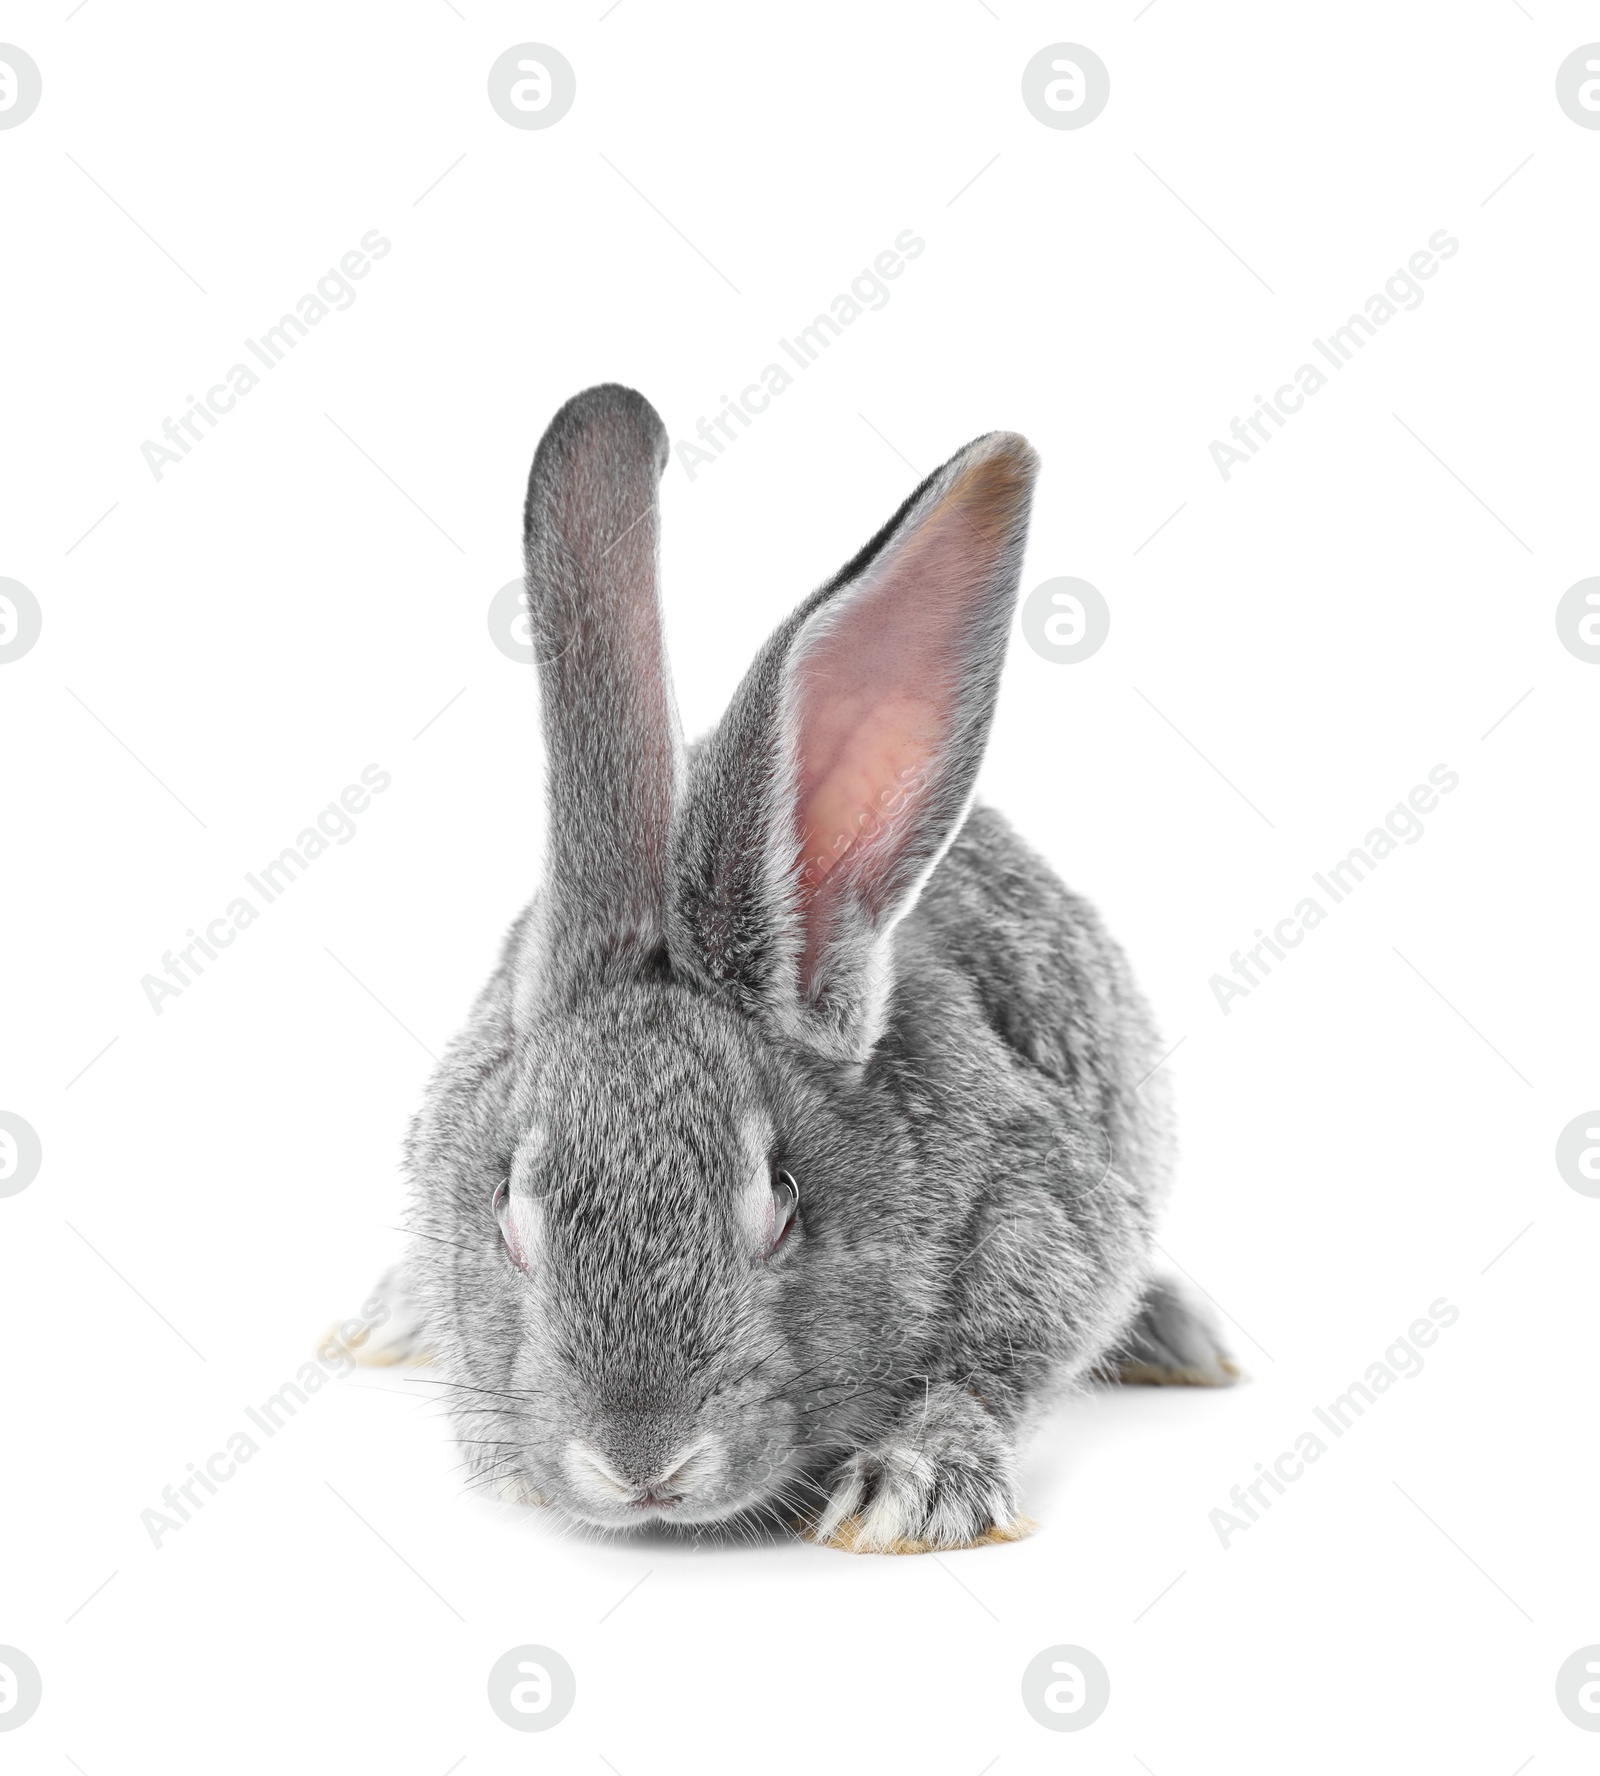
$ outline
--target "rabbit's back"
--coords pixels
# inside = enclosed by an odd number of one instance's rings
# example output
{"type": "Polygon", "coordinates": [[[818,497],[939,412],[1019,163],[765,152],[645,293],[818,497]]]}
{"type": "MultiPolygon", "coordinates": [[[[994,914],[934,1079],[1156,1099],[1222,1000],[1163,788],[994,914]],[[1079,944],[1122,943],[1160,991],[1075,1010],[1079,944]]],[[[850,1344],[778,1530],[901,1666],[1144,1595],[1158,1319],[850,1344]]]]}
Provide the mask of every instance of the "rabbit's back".
{"type": "MultiPolygon", "coordinates": [[[[1095,1124],[1109,1135],[1117,1168],[1152,1209],[1165,1191],[1173,1160],[1172,1115],[1157,1030],[1121,950],[1090,903],[1069,890],[996,809],[976,803],[896,937],[896,989],[891,1019],[917,1019],[930,1000],[950,1004],[948,995],[933,990],[933,975],[955,971],[963,980],[962,998],[999,1041],[1010,1065],[1046,1088],[1067,1119],[1083,1128],[1095,1124]]],[[[961,1047],[960,1032],[946,1030],[946,1047],[961,1047]]]]}

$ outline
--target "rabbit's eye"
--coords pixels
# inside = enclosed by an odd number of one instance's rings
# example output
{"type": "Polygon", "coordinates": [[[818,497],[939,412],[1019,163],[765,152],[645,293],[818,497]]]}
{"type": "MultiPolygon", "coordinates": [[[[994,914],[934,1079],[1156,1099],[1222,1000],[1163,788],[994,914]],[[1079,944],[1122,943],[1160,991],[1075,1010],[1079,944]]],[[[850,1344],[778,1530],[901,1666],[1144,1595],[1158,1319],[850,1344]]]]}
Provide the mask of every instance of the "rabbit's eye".
{"type": "Polygon", "coordinates": [[[504,1244],[509,1255],[519,1268],[526,1272],[528,1268],[527,1258],[522,1248],[510,1210],[510,1193],[508,1181],[503,1181],[497,1186],[492,1199],[492,1207],[504,1244]]]}
{"type": "Polygon", "coordinates": [[[785,1169],[774,1167],[771,1176],[772,1202],[772,1216],[771,1231],[766,1249],[766,1256],[771,1256],[783,1241],[794,1221],[799,1207],[799,1187],[792,1175],[785,1169]]]}

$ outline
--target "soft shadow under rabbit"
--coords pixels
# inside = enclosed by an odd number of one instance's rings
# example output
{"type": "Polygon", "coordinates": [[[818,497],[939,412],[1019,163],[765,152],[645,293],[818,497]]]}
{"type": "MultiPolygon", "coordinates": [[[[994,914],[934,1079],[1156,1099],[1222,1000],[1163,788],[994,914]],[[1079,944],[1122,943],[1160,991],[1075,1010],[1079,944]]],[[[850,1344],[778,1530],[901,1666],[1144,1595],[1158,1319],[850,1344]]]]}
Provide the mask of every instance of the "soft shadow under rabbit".
{"type": "Polygon", "coordinates": [[[863,550],[784,622],[759,653],[720,726],[687,755],[679,738],[657,600],[658,484],[669,450],[658,415],[636,392],[603,385],[568,402],[540,443],[527,489],[525,558],[547,754],[545,880],[431,1084],[408,1141],[413,1239],[385,1349],[434,1353],[468,1467],[486,1486],[610,1530],[664,1522],[705,1526],[781,1515],[840,1548],[911,1552],[1017,1538],[1019,1447],[1041,1407],[1078,1377],[1225,1385],[1236,1373],[1206,1315],[1150,1266],[1151,1228],[1171,1167],[1170,1117],[1153,1026],[1120,952],[1090,910],[973,793],[1012,622],[1037,459],[1017,435],[982,436],[928,478],[863,550]]]}

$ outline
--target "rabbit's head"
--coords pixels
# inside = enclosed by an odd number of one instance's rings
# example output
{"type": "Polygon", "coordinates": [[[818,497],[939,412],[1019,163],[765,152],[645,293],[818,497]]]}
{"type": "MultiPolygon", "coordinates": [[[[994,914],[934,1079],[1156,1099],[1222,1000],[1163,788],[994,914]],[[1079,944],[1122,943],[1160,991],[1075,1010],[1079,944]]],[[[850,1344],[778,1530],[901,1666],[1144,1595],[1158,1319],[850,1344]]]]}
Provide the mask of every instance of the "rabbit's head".
{"type": "Polygon", "coordinates": [[[639,395],[611,385],[580,394],[555,418],[535,457],[526,506],[527,583],[541,689],[548,769],[545,885],[510,944],[501,987],[444,1068],[414,1144],[427,1291],[464,1448],[475,1470],[607,1527],[727,1519],[764,1502],[802,1501],[809,1474],[894,1371],[907,1327],[937,1314],[915,1245],[941,1211],[930,1198],[913,1114],[876,1063],[894,1045],[892,936],[963,820],[986,738],[1012,617],[1035,460],[1017,436],[983,436],[930,477],[854,560],[796,610],[763,647],[722,722],[685,763],[665,661],[657,590],[658,484],[668,451],[660,420],[639,395]]]}

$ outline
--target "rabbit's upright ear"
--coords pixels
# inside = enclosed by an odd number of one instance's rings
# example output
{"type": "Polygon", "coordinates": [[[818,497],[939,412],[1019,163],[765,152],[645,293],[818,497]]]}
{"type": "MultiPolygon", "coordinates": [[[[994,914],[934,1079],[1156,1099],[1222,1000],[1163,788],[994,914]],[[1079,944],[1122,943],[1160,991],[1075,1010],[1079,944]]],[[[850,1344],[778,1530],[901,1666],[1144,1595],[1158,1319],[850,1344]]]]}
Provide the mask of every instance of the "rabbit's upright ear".
{"type": "Polygon", "coordinates": [[[653,407],[633,390],[606,384],[577,395],[556,414],[540,444],[530,473],[525,512],[527,594],[541,689],[547,764],[546,886],[540,921],[542,996],[561,998],[620,973],[636,971],[663,952],[668,831],[680,773],[681,743],[666,661],[657,587],[660,478],[668,457],[668,437],[653,407]]]}
{"type": "Polygon", "coordinates": [[[990,726],[1019,581],[1036,457],[1020,436],[995,433],[976,440],[926,481],[871,543],[767,642],[694,770],[674,832],[669,942],[674,970],[720,991],[818,1051],[843,1060],[862,1059],[879,1036],[888,992],[890,938],[964,818],[990,726]]]}

